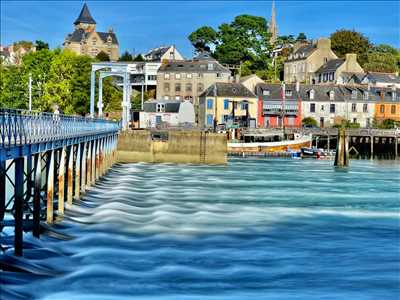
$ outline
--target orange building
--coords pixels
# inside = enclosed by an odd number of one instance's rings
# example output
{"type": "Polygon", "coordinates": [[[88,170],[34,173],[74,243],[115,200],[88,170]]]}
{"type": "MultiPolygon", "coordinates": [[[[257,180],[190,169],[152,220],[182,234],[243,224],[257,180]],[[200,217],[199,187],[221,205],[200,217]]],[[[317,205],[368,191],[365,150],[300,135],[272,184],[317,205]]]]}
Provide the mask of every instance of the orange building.
{"type": "Polygon", "coordinates": [[[400,89],[388,88],[374,88],[374,95],[376,96],[375,113],[375,118],[379,123],[386,119],[391,119],[400,122],[400,89]]]}

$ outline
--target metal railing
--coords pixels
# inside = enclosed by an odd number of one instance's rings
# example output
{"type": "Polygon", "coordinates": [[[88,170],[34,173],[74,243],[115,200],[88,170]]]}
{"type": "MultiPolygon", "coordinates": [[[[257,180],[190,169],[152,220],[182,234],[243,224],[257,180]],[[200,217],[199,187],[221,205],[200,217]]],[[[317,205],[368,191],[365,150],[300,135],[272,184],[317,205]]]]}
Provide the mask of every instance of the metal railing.
{"type": "Polygon", "coordinates": [[[9,109],[0,109],[0,133],[1,137],[0,144],[0,148],[5,147],[18,146],[53,141],[89,135],[116,132],[120,129],[120,123],[103,119],[95,119],[78,116],[72,116],[41,112],[34,112],[25,110],[9,109]]]}

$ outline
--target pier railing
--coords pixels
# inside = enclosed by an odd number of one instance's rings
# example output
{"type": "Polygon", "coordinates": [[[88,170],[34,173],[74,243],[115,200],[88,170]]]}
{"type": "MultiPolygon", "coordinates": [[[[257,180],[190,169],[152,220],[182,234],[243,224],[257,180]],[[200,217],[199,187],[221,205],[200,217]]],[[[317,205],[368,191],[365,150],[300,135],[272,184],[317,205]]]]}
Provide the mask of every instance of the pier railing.
{"type": "Polygon", "coordinates": [[[100,134],[118,131],[120,127],[119,123],[103,119],[96,119],[77,116],[72,116],[40,112],[35,112],[23,110],[9,109],[0,109],[0,147],[8,147],[47,142],[69,138],[89,135],[94,134],[100,134]]]}

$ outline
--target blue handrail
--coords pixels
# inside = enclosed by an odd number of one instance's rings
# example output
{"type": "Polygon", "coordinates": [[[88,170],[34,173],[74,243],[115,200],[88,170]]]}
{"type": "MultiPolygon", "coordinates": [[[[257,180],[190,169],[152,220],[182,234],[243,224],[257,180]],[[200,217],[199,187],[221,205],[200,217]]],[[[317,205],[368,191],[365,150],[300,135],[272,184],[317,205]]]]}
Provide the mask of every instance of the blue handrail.
{"type": "Polygon", "coordinates": [[[104,119],[97,119],[78,116],[71,116],[59,114],[13,109],[8,109],[0,108],[0,133],[1,137],[0,144],[0,148],[38,143],[59,140],[76,137],[96,134],[100,134],[117,132],[120,128],[120,123],[104,119]]]}

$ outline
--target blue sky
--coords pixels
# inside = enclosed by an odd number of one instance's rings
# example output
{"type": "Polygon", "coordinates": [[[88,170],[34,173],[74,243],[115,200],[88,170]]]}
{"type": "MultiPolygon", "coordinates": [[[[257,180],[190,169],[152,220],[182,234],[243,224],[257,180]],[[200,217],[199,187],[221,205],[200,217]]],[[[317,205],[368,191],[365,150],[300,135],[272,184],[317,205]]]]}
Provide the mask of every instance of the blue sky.
{"type": "MultiPolygon", "coordinates": [[[[192,57],[193,49],[187,39],[188,34],[204,24],[215,28],[223,22],[229,22],[236,16],[240,14],[249,14],[262,16],[270,20],[271,8],[271,1],[250,1],[86,1],[99,31],[106,31],[110,26],[114,29],[119,40],[121,53],[125,49],[139,53],[160,45],[175,44],[184,56],[192,57]]],[[[385,43],[400,48],[400,5],[398,1],[276,1],[276,7],[278,30],[281,35],[291,34],[296,35],[300,32],[305,32],[308,38],[316,38],[326,36],[340,28],[354,29],[363,33],[374,43],[385,43]]],[[[18,40],[43,40],[49,43],[51,47],[61,46],[66,35],[73,31],[73,24],[81,9],[83,2],[79,1],[1,1],[1,44],[6,45],[18,40]]]]}

